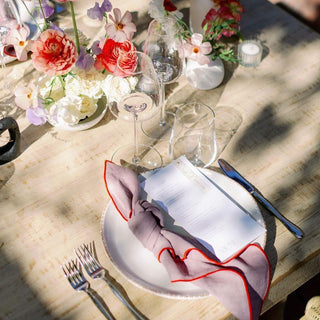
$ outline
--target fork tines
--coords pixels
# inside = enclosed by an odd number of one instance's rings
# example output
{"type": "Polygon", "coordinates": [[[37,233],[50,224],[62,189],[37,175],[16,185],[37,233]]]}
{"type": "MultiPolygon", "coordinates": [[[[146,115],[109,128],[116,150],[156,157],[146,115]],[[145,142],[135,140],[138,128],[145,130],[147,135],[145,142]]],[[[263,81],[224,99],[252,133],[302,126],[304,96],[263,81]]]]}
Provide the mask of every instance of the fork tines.
{"type": "Polygon", "coordinates": [[[61,267],[66,277],[74,289],[75,288],[76,288],[84,282],[86,282],[86,281],[81,271],[77,266],[76,262],[72,259],[69,261],[65,262],[65,264],[63,265],[61,265],[61,267]]]}
{"type": "Polygon", "coordinates": [[[99,265],[95,258],[93,256],[88,246],[89,245],[83,244],[77,250],[75,249],[74,251],[77,256],[78,259],[83,266],[94,269],[94,268],[99,267],[99,265]]]}

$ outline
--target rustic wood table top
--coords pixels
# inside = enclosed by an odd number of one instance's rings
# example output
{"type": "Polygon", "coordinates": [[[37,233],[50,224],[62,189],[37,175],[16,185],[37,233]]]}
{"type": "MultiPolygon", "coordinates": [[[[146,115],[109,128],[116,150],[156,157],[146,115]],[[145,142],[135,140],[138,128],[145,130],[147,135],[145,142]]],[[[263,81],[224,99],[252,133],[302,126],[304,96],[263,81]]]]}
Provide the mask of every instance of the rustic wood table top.
{"type": "MultiPolygon", "coordinates": [[[[104,160],[110,159],[115,149],[133,138],[131,125],[115,118],[108,112],[98,124],[89,130],[74,132],[61,131],[48,124],[36,127],[28,122],[23,111],[12,105],[2,105],[1,113],[16,118],[21,132],[21,155],[13,161],[0,166],[0,319],[7,320],[35,319],[48,320],[54,319],[87,320],[101,319],[102,315],[85,293],[76,293],[65,279],[59,264],[74,256],[73,249],[83,243],[94,242],[100,262],[107,269],[114,284],[127,294],[133,304],[146,318],[154,320],[188,319],[233,319],[232,315],[213,297],[184,300],[163,298],[137,287],[120,274],[106,254],[101,234],[101,217],[109,201],[103,179],[104,160]]],[[[318,273],[320,262],[320,177],[320,58],[320,39],[319,35],[274,5],[264,0],[242,0],[245,11],[240,22],[244,37],[258,37],[264,45],[263,62],[256,68],[246,68],[242,66],[228,66],[224,81],[218,88],[207,91],[195,90],[183,78],[177,83],[167,86],[168,104],[177,104],[191,99],[201,101],[214,108],[229,106],[241,114],[242,123],[220,156],[227,160],[259,188],[270,201],[288,218],[305,230],[305,238],[299,241],[277,220],[261,208],[267,227],[267,241],[265,250],[271,262],[272,280],[270,291],[263,307],[263,313],[318,273]]],[[[117,320],[134,318],[103,281],[92,282],[92,288],[101,296],[117,320]]],[[[149,21],[147,0],[137,2],[127,0],[115,5],[132,12],[138,27],[137,40],[142,41],[149,21]]],[[[79,29],[92,38],[103,33],[103,26],[90,21],[85,17],[86,11],[95,1],[74,2],[79,29]]],[[[7,64],[7,69],[16,80],[32,78],[33,70],[30,61],[7,64]]],[[[167,144],[159,141],[156,146],[163,156],[164,163],[168,163],[167,144]]],[[[175,2],[186,15],[190,4],[188,0],[175,2]]],[[[60,24],[71,26],[68,15],[62,13],[60,24]]],[[[151,143],[142,133],[139,137],[141,142],[151,143]]],[[[218,163],[214,162],[211,169],[218,170],[218,163]]]]}

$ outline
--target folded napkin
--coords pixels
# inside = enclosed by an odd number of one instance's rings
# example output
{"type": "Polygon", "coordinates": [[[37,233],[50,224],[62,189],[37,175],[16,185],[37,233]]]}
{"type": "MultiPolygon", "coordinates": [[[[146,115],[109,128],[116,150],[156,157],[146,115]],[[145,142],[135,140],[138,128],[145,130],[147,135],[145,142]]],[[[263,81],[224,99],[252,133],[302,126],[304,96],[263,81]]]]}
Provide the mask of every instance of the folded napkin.
{"type": "Polygon", "coordinates": [[[117,165],[107,160],[105,164],[104,177],[107,191],[116,209],[127,223],[129,228],[144,247],[153,252],[158,261],[164,265],[172,282],[191,282],[213,295],[235,316],[241,320],[254,320],[259,318],[263,302],[268,292],[270,283],[270,266],[268,258],[262,248],[256,244],[250,244],[240,252],[226,261],[220,262],[210,253],[206,252],[200,244],[195,244],[194,239],[190,239],[165,229],[162,214],[158,207],[145,200],[140,200],[141,194],[140,184],[136,174],[129,169],[117,165]]]}

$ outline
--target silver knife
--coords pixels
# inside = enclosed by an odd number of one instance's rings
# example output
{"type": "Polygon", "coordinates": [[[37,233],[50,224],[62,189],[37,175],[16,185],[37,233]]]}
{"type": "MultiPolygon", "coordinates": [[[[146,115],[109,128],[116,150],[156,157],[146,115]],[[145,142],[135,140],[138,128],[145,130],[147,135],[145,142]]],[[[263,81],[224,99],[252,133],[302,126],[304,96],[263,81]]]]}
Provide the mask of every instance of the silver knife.
{"type": "Polygon", "coordinates": [[[302,229],[301,229],[282,215],[261,193],[256,187],[249,182],[238,172],[226,161],[222,159],[219,159],[218,162],[223,172],[229,177],[237,182],[245,188],[254,197],[265,207],[281,221],[285,225],[287,229],[295,235],[298,239],[302,239],[304,237],[304,233],[302,229]]]}

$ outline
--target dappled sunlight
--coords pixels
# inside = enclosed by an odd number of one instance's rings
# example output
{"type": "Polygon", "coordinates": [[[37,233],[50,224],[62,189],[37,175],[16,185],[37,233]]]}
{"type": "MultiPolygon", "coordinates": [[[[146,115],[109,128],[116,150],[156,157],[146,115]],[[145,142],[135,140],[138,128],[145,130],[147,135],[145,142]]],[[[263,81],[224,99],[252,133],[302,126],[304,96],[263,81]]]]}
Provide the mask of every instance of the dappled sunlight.
{"type": "MultiPolygon", "coordinates": [[[[301,279],[305,279],[305,274],[299,274],[297,266],[310,260],[309,268],[315,272],[314,252],[312,248],[316,247],[319,241],[318,230],[320,216],[315,214],[319,212],[320,202],[319,192],[320,188],[320,135],[318,115],[320,100],[320,71],[318,66],[319,60],[320,44],[318,35],[299,22],[297,24],[294,18],[285,21],[281,18],[283,13],[279,10],[277,22],[268,26],[268,12],[264,13],[266,18],[259,22],[259,38],[266,48],[266,53],[260,65],[255,69],[238,66],[219,99],[218,104],[233,107],[241,113],[243,121],[237,133],[226,148],[221,157],[227,159],[243,172],[247,172],[246,177],[289,219],[303,229],[310,244],[309,248],[303,248],[293,235],[275,218],[262,208],[268,216],[267,225],[268,229],[277,223],[276,233],[267,242],[267,251],[272,261],[277,264],[273,278],[275,282],[280,281],[284,273],[297,269],[296,274],[301,279]],[[276,242],[276,251],[272,246],[276,242]]],[[[254,21],[247,22],[244,20],[242,29],[245,35],[250,37],[254,21]]]]}
{"type": "MultiPolygon", "coordinates": [[[[21,133],[21,155],[12,162],[0,167],[0,197],[2,226],[0,238],[1,271],[5,273],[0,285],[5,288],[1,295],[0,309],[5,319],[23,319],[27,315],[37,320],[67,319],[72,320],[85,319],[96,320],[101,319],[101,315],[84,293],[75,293],[64,277],[59,265],[69,258],[74,258],[73,249],[85,242],[95,242],[100,262],[124,289],[134,304],[153,319],[191,319],[191,315],[198,314],[200,319],[211,319],[210,311],[217,318],[226,317],[227,311],[212,297],[194,302],[158,298],[137,288],[118,272],[105,251],[101,233],[101,218],[109,201],[103,177],[105,160],[109,160],[117,148],[132,141],[133,125],[115,118],[108,111],[100,123],[88,130],[75,132],[60,131],[48,124],[41,126],[30,125],[23,112],[13,104],[5,106],[1,112],[17,119],[21,133]],[[26,308],[19,313],[22,306],[26,308]]],[[[221,155],[243,173],[282,213],[305,231],[308,247],[303,245],[281,224],[265,210],[261,209],[268,229],[266,250],[273,263],[272,270],[275,280],[282,284],[282,277],[302,263],[314,260],[314,247],[318,248],[320,217],[319,213],[320,203],[320,128],[319,124],[320,84],[320,41],[318,35],[294,19],[283,19],[284,12],[267,5],[265,15],[257,14],[260,5],[251,5],[257,0],[248,0],[242,23],[243,34],[247,37],[258,35],[266,50],[262,62],[256,69],[248,68],[235,64],[226,71],[227,75],[222,85],[213,90],[202,91],[191,88],[184,78],[177,84],[169,85],[167,89],[167,104],[171,108],[190,100],[198,100],[215,108],[225,106],[232,108],[241,114],[242,123],[221,155]]],[[[99,292],[117,319],[129,319],[130,315],[104,282],[93,282],[94,289],[99,292]]],[[[143,1],[143,8],[137,8],[137,2],[127,1],[118,5],[123,10],[131,10],[139,23],[137,37],[141,43],[148,22],[147,3],[143,1]]],[[[152,141],[140,131],[138,139],[141,143],[154,144],[168,161],[167,141],[152,141]]],[[[18,80],[26,76],[19,64],[14,62],[15,76],[18,80]]],[[[187,12],[190,1],[181,0],[176,3],[182,11],[187,12]]],[[[78,23],[84,25],[89,22],[83,16],[78,23]]],[[[27,66],[28,77],[37,76],[27,66]]],[[[103,30],[97,25],[95,31],[100,34],[103,30]]],[[[81,1],[75,1],[75,7],[82,6],[81,1]]]]}

